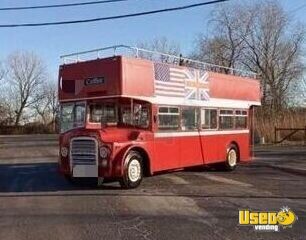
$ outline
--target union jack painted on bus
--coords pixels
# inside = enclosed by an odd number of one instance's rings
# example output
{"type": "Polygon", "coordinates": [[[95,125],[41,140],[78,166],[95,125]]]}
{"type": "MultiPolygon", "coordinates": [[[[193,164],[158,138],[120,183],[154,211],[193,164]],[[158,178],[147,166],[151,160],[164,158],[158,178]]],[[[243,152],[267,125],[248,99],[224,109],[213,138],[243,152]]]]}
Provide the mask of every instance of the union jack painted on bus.
{"type": "Polygon", "coordinates": [[[208,72],[203,70],[193,69],[190,68],[186,70],[186,74],[188,77],[186,78],[185,85],[185,96],[187,99],[200,100],[209,100],[209,89],[208,76],[208,72]]]}
{"type": "Polygon", "coordinates": [[[200,100],[204,101],[209,100],[209,91],[208,72],[196,69],[189,68],[185,68],[173,67],[169,65],[161,63],[154,63],[155,81],[155,95],[157,96],[178,97],[182,97],[189,100],[200,100]]]}

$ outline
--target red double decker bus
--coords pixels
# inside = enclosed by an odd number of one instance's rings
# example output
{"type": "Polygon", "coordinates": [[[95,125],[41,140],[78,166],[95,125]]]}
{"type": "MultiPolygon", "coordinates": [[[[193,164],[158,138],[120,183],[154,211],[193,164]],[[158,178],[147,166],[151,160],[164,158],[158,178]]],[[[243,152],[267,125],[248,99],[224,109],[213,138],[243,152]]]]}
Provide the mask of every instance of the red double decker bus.
{"type": "Polygon", "coordinates": [[[260,85],[254,74],[242,71],[209,64],[137,48],[122,45],[63,56],[65,63],[59,68],[59,99],[61,107],[59,171],[69,178],[91,177],[105,179],[118,179],[123,188],[136,188],[145,176],[153,175],[157,172],[218,163],[224,169],[233,170],[237,164],[250,161],[251,115],[253,106],[260,105],[260,85]],[[124,53],[131,52],[127,56],[115,53],[109,57],[101,57],[102,53],[110,49],[125,49],[124,53]],[[79,60],[93,53],[99,54],[94,60],[79,60]]]}

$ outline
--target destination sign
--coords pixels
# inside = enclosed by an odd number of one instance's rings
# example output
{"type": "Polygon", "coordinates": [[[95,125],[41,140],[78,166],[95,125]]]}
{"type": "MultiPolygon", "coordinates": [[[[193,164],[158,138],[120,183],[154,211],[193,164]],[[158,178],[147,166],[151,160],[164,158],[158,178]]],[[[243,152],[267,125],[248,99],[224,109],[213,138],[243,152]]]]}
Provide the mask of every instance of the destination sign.
{"type": "Polygon", "coordinates": [[[89,78],[85,79],[85,84],[86,86],[97,85],[104,84],[105,82],[105,78],[103,77],[91,77],[93,78],[89,78]]]}

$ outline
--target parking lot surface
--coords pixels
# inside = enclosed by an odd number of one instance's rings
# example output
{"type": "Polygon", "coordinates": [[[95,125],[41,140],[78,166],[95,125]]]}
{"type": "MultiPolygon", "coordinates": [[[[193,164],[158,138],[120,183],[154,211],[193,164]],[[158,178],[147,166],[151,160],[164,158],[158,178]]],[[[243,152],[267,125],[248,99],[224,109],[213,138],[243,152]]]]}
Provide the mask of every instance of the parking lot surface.
{"type": "Polygon", "coordinates": [[[118,183],[114,182],[97,187],[87,182],[75,184],[68,182],[57,173],[57,137],[52,135],[34,135],[30,136],[0,136],[0,239],[74,239],[237,239],[306,239],[306,174],[304,170],[306,165],[306,147],[266,147],[257,149],[253,163],[239,166],[234,172],[220,172],[207,168],[200,168],[158,175],[145,178],[140,187],[132,190],[121,190],[118,183]],[[239,226],[238,221],[238,210],[244,209],[277,211],[284,206],[290,207],[298,217],[292,228],[282,229],[278,232],[258,232],[251,226],[239,226]]]}

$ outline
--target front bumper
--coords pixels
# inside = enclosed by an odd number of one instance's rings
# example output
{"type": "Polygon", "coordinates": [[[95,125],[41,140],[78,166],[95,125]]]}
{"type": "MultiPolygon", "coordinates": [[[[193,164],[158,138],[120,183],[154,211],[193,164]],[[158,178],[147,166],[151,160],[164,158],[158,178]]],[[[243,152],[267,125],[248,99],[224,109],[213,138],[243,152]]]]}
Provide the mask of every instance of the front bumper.
{"type": "Polygon", "coordinates": [[[93,177],[98,177],[99,175],[98,166],[94,165],[77,165],[73,167],[72,172],[72,177],[82,178],[93,177]]]}

